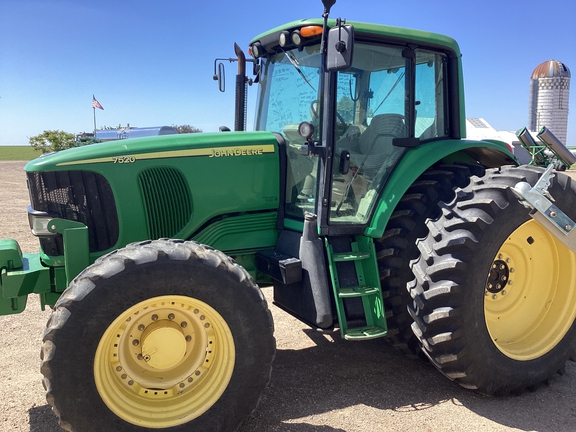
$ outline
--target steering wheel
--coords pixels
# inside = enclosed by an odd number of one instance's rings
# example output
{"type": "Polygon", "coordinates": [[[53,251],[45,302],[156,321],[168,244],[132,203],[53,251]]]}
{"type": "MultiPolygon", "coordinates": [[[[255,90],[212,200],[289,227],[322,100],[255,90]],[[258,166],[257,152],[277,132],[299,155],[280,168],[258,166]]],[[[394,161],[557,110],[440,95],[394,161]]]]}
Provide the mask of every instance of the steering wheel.
{"type": "MultiPolygon", "coordinates": [[[[318,100],[313,100],[310,105],[310,113],[312,121],[314,122],[318,121],[319,117],[318,112],[318,100]]],[[[343,117],[340,115],[338,111],[336,111],[336,115],[339,121],[343,124],[347,124],[343,117]]]]}

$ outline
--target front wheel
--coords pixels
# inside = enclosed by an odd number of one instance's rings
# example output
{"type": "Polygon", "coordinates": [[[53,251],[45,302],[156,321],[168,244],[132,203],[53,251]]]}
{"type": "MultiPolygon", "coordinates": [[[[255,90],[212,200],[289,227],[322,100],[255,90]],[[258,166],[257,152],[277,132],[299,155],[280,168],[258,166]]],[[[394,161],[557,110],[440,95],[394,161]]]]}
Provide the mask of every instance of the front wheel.
{"type": "MultiPolygon", "coordinates": [[[[531,167],[504,167],[490,172],[456,194],[456,199],[444,207],[441,218],[428,224],[430,233],[419,245],[421,256],[411,264],[416,278],[408,287],[414,301],[409,309],[414,320],[413,329],[421,344],[424,352],[442,373],[467,388],[476,389],[485,394],[508,394],[538,385],[563,369],[565,363],[576,352],[576,254],[567,248],[532,218],[509,189],[522,180],[534,185],[542,173],[542,169],[531,167]]],[[[572,218],[576,219],[576,185],[565,175],[557,174],[549,190],[559,207],[572,218]]]]}
{"type": "Polygon", "coordinates": [[[254,410],[269,379],[275,350],[271,316],[259,289],[245,271],[222,253],[192,242],[160,240],[133,244],[99,259],[76,278],[58,302],[47,326],[42,353],[42,371],[49,401],[59,416],[62,428],[72,431],[120,430],[124,431],[163,430],[233,430],[254,410]]]}

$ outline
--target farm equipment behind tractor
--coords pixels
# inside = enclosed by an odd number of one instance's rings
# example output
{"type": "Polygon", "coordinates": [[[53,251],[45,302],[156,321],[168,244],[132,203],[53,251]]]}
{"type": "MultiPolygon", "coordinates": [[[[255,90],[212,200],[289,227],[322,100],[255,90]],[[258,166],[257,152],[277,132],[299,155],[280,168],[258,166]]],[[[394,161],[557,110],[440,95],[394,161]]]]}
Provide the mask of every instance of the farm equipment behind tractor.
{"type": "MultiPolygon", "coordinates": [[[[576,350],[576,249],[573,237],[576,214],[576,187],[568,176],[535,166],[521,166],[503,142],[466,140],[462,66],[459,46],[453,39],[435,33],[328,18],[335,0],[324,0],[323,18],[295,21],[264,32],[249,42],[249,60],[237,45],[234,61],[238,63],[235,131],[137,138],[71,149],[38,158],[25,166],[31,202],[28,209],[31,231],[41,241],[39,254],[23,254],[15,239],[0,240],[1,314],[21,313],[29,294],[39,294],[42,306],[53,307],[43,339],[41,368],[48,401],[68,431],[233,430],[254,410],[270,378],[275,352],[272,317],[258,285],[273,285],[275,305],[322,332],[338,330],[347,341],[381,338],[410,355],[423,355],[447,377],[465,387],[490,395],[509,394],[539,385],[561,369],[576,350]],[[255,132],[245,132],[245,88],[250,83],[258,85],[255,132]],[[246,62],[252,63],[253,77],[246,77],[246,62]]],[[[214,75],[224,89],[224,67],[218,65],[214,75]]],[[[567,165],[574,163],[561,150],[557,154],[567,165]]]]}

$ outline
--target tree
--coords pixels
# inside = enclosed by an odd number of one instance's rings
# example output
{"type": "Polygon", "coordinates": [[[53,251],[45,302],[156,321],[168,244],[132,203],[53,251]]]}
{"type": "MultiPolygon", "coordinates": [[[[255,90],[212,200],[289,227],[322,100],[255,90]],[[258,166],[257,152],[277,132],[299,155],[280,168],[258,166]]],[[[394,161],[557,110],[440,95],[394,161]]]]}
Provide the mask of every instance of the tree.
{"type": "Polygon", "coordinates": [[[187,125],[172,125],[177,131],[179,134],[188,133],[200,133],[204,132],[200,129],[190,125],[185,124],[187,125]]]}
{"type": "Polygon", "coordinates": [[[29,143],[34,149],[44,153],[63,150],[69,148],[76,147],[79,145],[75,141],[75,136],[73,134],[59,130],[46,130],[40,134],[29,138],[29,143]]]}

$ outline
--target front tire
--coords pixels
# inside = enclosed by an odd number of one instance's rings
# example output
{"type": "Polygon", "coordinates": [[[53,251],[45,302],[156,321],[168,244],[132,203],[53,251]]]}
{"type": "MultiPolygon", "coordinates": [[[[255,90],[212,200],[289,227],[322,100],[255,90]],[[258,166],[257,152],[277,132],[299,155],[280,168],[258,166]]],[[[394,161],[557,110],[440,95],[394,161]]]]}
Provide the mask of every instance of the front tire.
{"type": "Polygon", "coordinates": [[[159,240],[133,244],[100,258],[78,276],[60,298],[48,323],[42,353],[42,369],[48,400],[60,418],[61,426],[70,431],[120,430],[125,431],[162,430],[234,430],[255,408],[269,380],[275,348],[271,315],[259,289],[245,270],[224,254],[199,244],[174,240],[159,240]]]}
{"type": "MultiPolygon", "coordinates": [[[[422,350],[442,373],[467,388],[476,389],[485,394],[505,394],[519,392],[544,382],[564,367],[565,363],[576,352],[576,255],[531,218],[509,189],[523,180],[534,185],[542,173],[543,169],[531,167],[504,167],[489,172],[458,192],[454,201],[445,207],[439,220],[429,222],[429,236],[419,243],[420,257],[411,263],[416,279],[408,287],[413,299],[410,312],[414,320],[412,327],[422,346],[422,350]]],[[[557,205],[572,218],[576,218],[576,186],[566,175],[556,174],[549,190],[557,205]]]]}

